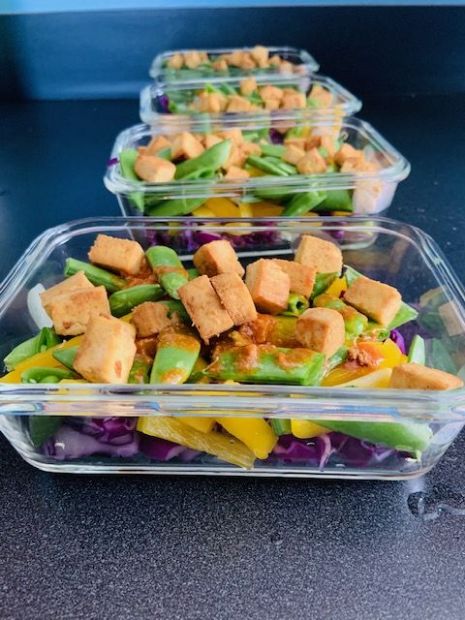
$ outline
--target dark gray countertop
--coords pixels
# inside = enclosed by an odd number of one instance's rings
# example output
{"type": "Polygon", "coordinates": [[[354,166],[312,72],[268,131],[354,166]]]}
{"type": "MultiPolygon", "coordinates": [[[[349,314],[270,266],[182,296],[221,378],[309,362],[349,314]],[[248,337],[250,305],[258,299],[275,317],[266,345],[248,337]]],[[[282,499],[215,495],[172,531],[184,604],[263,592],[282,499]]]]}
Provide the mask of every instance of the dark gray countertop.
{"type": "MultiPolygon", "coordinates": [[[[324,619],[463,618],[465,606],[465,530],[465,438],[462,433],[440,464],[425,478],[403,483],[160,477],[107,477],[52,475],[40,472],[23,462],[4,439],[0,439],[0,617],[5,620],[61,619],[196,618],[273,620],[294,617],[324,619]]],[[[0,274],[2,278],[31,241],[43,229],[73,218],[119,214],[115,198],[104,189],[101,179],[115,133],[138,119],[136,101],[0,104],[0,274]]],[[[413,163],[413,173],[401,186],[389,215],[419,226],[434,236],[459,274],[465,259],[463,236],[465,217],[465,96],[369,100],[362,113],[413,163]]]]}

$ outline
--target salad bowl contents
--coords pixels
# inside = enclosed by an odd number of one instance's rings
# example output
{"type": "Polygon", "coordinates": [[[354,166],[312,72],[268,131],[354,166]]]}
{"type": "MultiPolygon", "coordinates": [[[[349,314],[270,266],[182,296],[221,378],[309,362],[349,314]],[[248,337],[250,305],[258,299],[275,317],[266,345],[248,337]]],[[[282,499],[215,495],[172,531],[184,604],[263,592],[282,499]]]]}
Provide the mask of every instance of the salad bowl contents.
{"type": "Polygon", "coordinates": [[[67,256],[62,275],[35,294],[43,319],[40,331],[12,348],[4,358],[6,372],[0,382],[4,400],[14,411],[15,394],[44,390],[42,412],[10,416],[1,428],[13,442],[20,437],[20,452],[31,462],[46,469],[76,471],[162,471],[343,476],[396,477],[416,475],[432,465],[461,427],[461,422],[428,418],[434,394],[446,394],[444,403],[460,394],[463,382],[454,368],[434,367],[437,356],[429,356],[429,340],[420,334],[420,305],[407,305],[399,289],[347,264],[338,245],[315,228],[301,234],[294,233],[292,248],[275,256],[240,255],[225,238],[204,243],[193,255],[183,256],[164,244],[145,249],[132,239],[99,232],[94,235],[86,256],[67,256]],[[401,415],[415,399],[423,400],[424,411],[401,415]],[[99,397],[88,399],[97,389],[99,397]]]}

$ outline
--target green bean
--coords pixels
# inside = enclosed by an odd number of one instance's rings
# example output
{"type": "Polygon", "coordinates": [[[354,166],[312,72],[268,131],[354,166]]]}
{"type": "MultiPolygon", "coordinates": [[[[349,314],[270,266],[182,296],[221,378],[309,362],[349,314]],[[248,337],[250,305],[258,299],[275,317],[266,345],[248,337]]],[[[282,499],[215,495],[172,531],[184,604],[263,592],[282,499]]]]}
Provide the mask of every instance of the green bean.
{"type": "Polygon", "coordinates": [[[328,372],[341,364],[346,361],[348,353],[348,347],[342,346],[328,359],[326,371],[328,372]]]}
{"type": "Polygon", "coordinates": [[[317,273],[315,278],[315,282],[312,290],[311,299],[313,299],[318,296],[325,292],[338,277],[340,275],[336,272],[329,272],[325,273],[317,273]]]}
{"type": "Polygon", "coordinates": [[[52,328],[45,327],[41,329],[37,335],[17,345],[4,359],[4,363],[7,370],[11,371],[15,369],[17,365],[32,356],[47,350],[52,347],[60,344],[61,340],[52,328]]]}
{"type": "Polygon", "coordinates": [[[136,356],[128,376],[128,384],[145,384],[149,383],[150,365],[149,361],[147,358],[140,356],[136,356]]]}
{"type": "Polygon", "coordinates": [[[185,383],[191,374],[200,353],[200,341],[192,335],[183,331],[178,330],[174,331],[164,331],[159,336],[156,354],[150,376],[150,383],[157,383],[180,384],[185,383]]]}
{"type": "Polygon", "coordinates": [[[146,251],[146,256],[160,283],[163,288],[169,295],[175,299],[179,299],[178,289],[188,282],[188,275],[177,255],[173,249],[165,246],[153,246],[146,251]]]}
{"type": "Polygon", "coordinates": [[[249,165],[275,176],[288,176],[296,174],[296,168],[276,158],[255,156],[256,155],[249,155],[246,161],[249,165]]]}
{"type": "Polygon", "coordinates": [[[109,298],[110,309],[112,314],[116,317],[120,317],[127,314],[135,307],[147,301],[156,301],[162,298],[165,293],[161,286],[157,284],[141,284],[114,292],[109,298]]]}
{"type": "Polygon", "coordinates": [[[316,208],[324,199],[327,194],[323,191],[314,191],[310,192],[305,192],[294,195],[282,212],[282,216],[292,217],[295,216],[303,215],[316,208]]]}
{"type": "Polygon", "coordinates": [[[61,380],[66,379],[77,378],[76,374],[67,369],[54,368],[48,367],[33,367],[24,371],[21,375],[21,382],[34,384],[43,383],[59,383],[61,380]]]}
{"type": "Polygon", "coordinates": [[[189,280],[192,280],[200,276],[200,275],[199,271],[195,268],[188,268],[187,271],[189,280]]]}
{"type": "Polygon", "coordinates": [[[60,349],[56,349],[52,354],[54,358],[66,367],[73,371],[74,361],[78,352],[79,347],[77,344],[76,346],[60,349]]]}
{"type": "Polygon", "coordinates": [[[285,149],[284,145],[279,145],[263,143],[265,144],[259,144],[263,155],[279,158],[283,156],[285,149]]]}
{"type": "Polygon", "coordinates": [[[165,147],[167,148],[160,149],[160,150],[156,152],[156,156],[163,159],[170,160],[172,159],[171,154],[171,148],[169,147],[165,147]]]}
{"type": "Polygon", "coordinates": [[[412,340],[411,344],[408,351],[408,362],[413,363],[424,365],[426,361],[425,350],[425,342],[423,338],[419,335],[415,335],[412,340]]]}
{"type": "Polygon", "coordinates": [[[202,154],[195,158],[187,160],[179,164],[176,168],[175,178],[180,179],[184,178],[195,170],[202,169],[218,170],[220,168],[225,164],[230,154],[232,144],[232,140],[225,140],[205,150],[202,154]]]}
{"type": "Polygon", "coordinates": [[[171,300],[162,300],[161,303],[167,307],[168,313],[168,318],[170,318],[175,312],[181,321],[188,324],[191,324],[191,320],[186,310],[181,302],[177,300],[169,299],[171,300]]]}
{"type": "MultiPolygon", "coordinates": [[[[122,176],[131,181],[141,182],[141,180],[135,172],[135,162],[140,153],[135,149],[125,149],[119,153],[119,165],[122,176]]],[[[144,212],[144,197],[142,192],[132,192],[128,194],[128,198],[140,212],[144,212]]]]}
{"type": "Polygon", "coordinates": [[[353,212],[353,207],[351,195],[348,190],[342,189],[340,190],[330,190],[326,192],[326,197],[318,206],[315,210],[319,213],[338,211],[349,212],[353,212]]]}
{"type": "Polygon", "coordinates": [[[237,89],[228,84],[222,84],[219,88],[220,92],[224,93],[223,94],[229,96],[227,95],[234,96],[238,94],[238,93],[237,89]]]}
{"type": "Polygon", "coordinates": [[[355,338],[365,331],[368,325],[368,318],[357,310],[347,304],[340,298],[333,297],[328,294],[324,293],[313,300],[315,307],[323,307],[333,309],[340,313],[344,320],[345,329],[347,337],[351,338],[355,338]]]}
{"type": "Polygon", "coordinates": [[[269,421],[274,432],[278,436],[291,434],[291,424],[290,419],[285,419],[271,418],[269,421]]]}
{"type": "Polygon", "coordinates": [[[300,385],[318,385],[323,376],[325,355],[307,349],[301,348],[292,349],[280,347],[274,347],[266,345],[251,345],[239,347],[232,347],[221,350],[212,365],[206,369],[207,376],[220,381],[231,380],[241,383],[246,383],[300,385]]]}
{"type": "Polygon", "coordinates": [[[293,195],[288,192],[293,191],[286,187],[281,187],[277,187],[261,188],[254,190],[254,194],[261,200],[284,201],[293,195]]]}
{"type": "Polygon", "coordinates": [[[126,287],[126,280],[105,270],[88,263],[71,258],[67,258],[65,264],[64,274],[67,278],[82,270],[90,282],[96,286],[100,286],[103,285],[107,291],[111,293],[126,287]]]}
{"type": "Polygon", "coordinates": [[[288,305],[286,310],[282,314],[286,316],[290,316],[297,317],[301,315],[309,306],[309,301],[305,296],[294,293],[290,293],[288,301],[288,305]]]}
{"type": "Polygon", "coordinates": [[[175,199],[158,202],[154,205],[147,208],[147,214],[152,216],[163,217],[176,217],[190,214],[193,211],[204,204],[206,197],[201,198],[195,198],[189,199],[185,198],[175,199]]]}

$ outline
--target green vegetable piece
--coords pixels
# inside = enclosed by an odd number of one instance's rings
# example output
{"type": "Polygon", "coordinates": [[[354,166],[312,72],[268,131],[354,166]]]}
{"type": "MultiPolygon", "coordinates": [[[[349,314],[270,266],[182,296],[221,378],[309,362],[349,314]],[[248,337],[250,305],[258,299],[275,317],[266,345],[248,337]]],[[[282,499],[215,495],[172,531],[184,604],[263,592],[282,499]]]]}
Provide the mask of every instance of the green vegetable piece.
{"type": "Polygon", "coordinates": [[[354,308],[345,303],[342,299],[334,297],[328,294],[324,293],[314,299],[314,305],[318,307],[323,307],[333,309],[339,312],[342,316],[344,320],[345,329],[347,337],[352,339],[357,337],[366,330],[368,323],[368,318],[354,308]]]}
{"type": "Polygon", "coordinates": [[[172,300],[163,300],[160,302],[168,308],[168,318],[171,318],[172,314],[176,313],[181,320],[186,323],[191,324],[191,320],[188,314],[183,305],[180,301],[171,299],[172,300]]]}
{"type": "Polygon", "coordinates": [[[351,194],[348,190],[342,189],[340,190],[330,190],[326,192],[326,197],[318,206],[316,210],[320,213],[337,211],[348,212],[353,212],[353,207],[351,194]]]}
{"type": "Polygon", "coordinates": [[[24,371],[21,375],[21,382],[34,384],[41,383],[58,383],[64,379],[74,379],[78,376],[73,372],[67,369],[44,367],[32,367],[24,371]]]}
{"type": "Polygon", "coordinates": [[[63,417],[59,416],[39,415],[34,415],[29,417],[28,423],[29,429],[29,435],[32,443],[36,448],[40,448],[48,438],[55,434],[63,423],[63,417]]]}
{"type": "Polygon", "coordinates": [[[265,144],[259,144],[263,155],[278,158],[282,158],[283,155],[286,148],[282,145],[278,145],[272,144],[263,143],[265,144]]]}
{"type": "Polygon", "coordinates": [[[67,277],[71,276],[80,271],[83,271],[86,276],[95,286],[99,286],[103,285],[109,293],[111,293],[126,287],[126,280],[105,270],[88,263],[71,258],[67,258],[65,264],[64,275],[67,277]]]}
{"type": "Polygon", "coordinates": [[[238,94],[238,93],[237,89],[232,86],[228,84],[222,84],[219,88],[218,90],[224,94],[227,95],[234,96],[238,94]]]}
{"type": "Polygon", "coordinates": [[[335,272],[330,272],[326,273],[316,273],[315,281],[311,295],[312,300],[326,291],[331,285],[339,276],[339,274],[335,272]]]}
{"type": "Polygon", "coordinates": [[[250,155],[246,160],[248,164],[271,175],[278,176],[289,176],[296,173],[296,168],[276,158],[255,156],[256,155],[250,155]]]}
{"type": "Polygon", "coordinates": [[[171,148],[169,147],[165,147],[167,148],[160,149],[156,154],[157,157],[170,161],[171,159],[171,148]]]}
{"type": "Polygon", "coordinates": [[[79,347],[77,344],[76,346],[63,349],[58,349],[53,352],[53,357],[58,361],[69,369],[73,370],[74,361],[78,351],[79,347]]]}
{"type": "MultiPolygon", "coordinates": [[[[131,181],[140,182],[141,180],[136,174],[134,169],[136,160],[139,154],[136,149],[127,149],[119,152],[119,163],[122,176],[131,181]]],[[[143,213],[144,211],[144,197],[142,192],[132,192],[128,194],[128,198],[133,204],[137,210],[143,213]]]]}
{"type": "Polygon", "coordinates": [[[430,353],[431,365],[435,368],[451,374],[457,374],[457,370],[456,365],[442,341],[435,338],[430,341],[430,353]]]}
{"type": "Polygon", "coordinates": [[[255,196],[262,200],[280,201],[284,201],[291,196],[290,192],[290,188],[278,187],[272,187],[266,188],[259,188],[254,191],[255,196]]]}
{"type": "Polygon", "coordinates": [[[206,198],[192,198],[191,199],[185,198],[175,199],[158,202],[156,204],[147,207],[146,211],[148,215],[160,217],[174,217],[188,215],[193,211],[199,207],[205,202],[206,198]]]}
{"type": "Polygon", "coordinates": [[[289,296],[287,309],[282,314],[286,316],[293,316],[297,317],[301,315],[309,306],[309,302],[307,298],[301,295],[295,293],[291,293],[289,296]]]}
{"type": "Polygon", "coordinates": [[[229,156],[232,144],[231,140],[225,140],[207,149],[199,156],[181,163],[176,168],[175,178],[180,179],[184,178],[194,171],[199,169],[203,170],[208,169],[215,171],[222,167],[226,162],[229,156]]]}
{"type": "Polygon", "coordinates": [[[328,359],[327,366],[327,372],[328,372],[341,364],[346,361],[348,353],[348,347],[342,346],[328,359]]]}
{"type": "Polygon", "coordinates": [[[145,384],[149,383],[150,368],[150,364],[148,360],[144,358],[136,356],[130,371],[128,378],[128,384],[145,384]]]}
{"type": "Polygon", "coordinates": [[[293,197],[282,212],[282,216],[287,216],[289,217],[303,215],[315,209],[326,197],[326,192],[322,191],[313,191],[311,192],[307,192],[296,194],[293,197]]]}
{"type": "Polygon", "coordinates": [[[157,349],[153,365],[150,376],[150,383],[175,384],[181,384],[186,382],[191,374],[200,353],[200,341],[195,337],[187,333],[179,332],[162,332],[159,337],[157,349]]]}
{"type": "Polygon", "coordinates": [[[200,276],[200,275],[199,271],[195,268],[188,268],[187,271],[189,280],[192,280],[200,276]]]}
{"type": "Polygon", "coordinates": [[[136,286],[127,288],[113,293],[109,298],[109,302],[112,315],[116,317],[120,317],[129,313],[132,309],[138,305],[148,301],[156,301],[162,298],[165,293],[161,286],[157,284],[142,284],[136,286]]]}
{"type": "Polygon", "coordinates": [[[289,419],[284,419],[272,418],[269,420],[274,433],[278,436],[289,434],[291,434],[291,424],[289,419]]]}
{"type": "Polygon", "coordinates": [[[420,364],[425,365],[426,361],[425,342],[423,338],[416,334],[413,338],[408,351],[408,362],[420,364]]]}
{"type": "Polygon", "coordinates": [[[252,360],[248,359],[248,347],[232,347],[221,351],[215,361],[206,371],[207,376],[222,381],[231,380],[243,383],[257,383],[295,385],[318,385],[323,377],[325,358],[323,354],[314,352],[307,349],[293,349],[278,347],[271,349],[269,345],[257,345],[257,357],[252,360]]]}
{"type": "Polygon", "coordinates": [[[165,246],[153,246],[146,251],[146,256],[152,268],[156,274],[161,285],[168,294],[175,299],[179,299],[178,289],[188,282],[188,275],[177,255],[173,249],[165,246]]]}
{"type": "Polygon", "coordinates": [[[371,422],[324,420],[323,419],[316,422],[330,430],[338,432],[376,444],[384,445],[395,449],[412,453],[423,452],[427,447],[432,437],[432,432],[428,425],[415,422],[371,422]]]}
{"type": "Polygon", "coordinates": [[[56,334],[52,328],[41,328],[41,331],[35,336],[17,345],[4,359],[4,363],[7,370],[11,371],[15,369],[17,365],[29,358],[54,346],[60,344],[61,340],[56,334]]]}

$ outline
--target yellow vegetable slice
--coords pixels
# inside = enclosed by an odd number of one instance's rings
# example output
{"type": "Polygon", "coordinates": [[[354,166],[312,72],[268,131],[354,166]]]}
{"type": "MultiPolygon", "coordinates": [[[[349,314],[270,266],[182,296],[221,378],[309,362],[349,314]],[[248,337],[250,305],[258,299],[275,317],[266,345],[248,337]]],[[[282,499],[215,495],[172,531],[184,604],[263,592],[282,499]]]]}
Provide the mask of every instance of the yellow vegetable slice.
{"type": "Polygon", "coordinates": [[[336,386],[334,387],[343,388],[350,388],[354,387],[363,389],[378,388],[388,388],[389,386],[392,372],[392,368],[382,368],[358,378],[336,386]]]}
{"type": "Polygon", "coordinates": [[[218,423],[229,433],[244,443],[255,455],[258,459],[266,459],[274,447],[277,441],[277,437],[269,424],[261,418],[223,417],[217,419],[218,423]]]}
{"type": "Polygon", "coordinates": [[[345,277],[341,277],[336,279],[328,288],[325,293],[333,297],[339,298],[341,292],[347,290],[347,283],[345,277]]]}
{"type": "Polygon", "coordinates": [[[161,438],[195,450],[202,451],[217,457],[222,460],[247,469],[253,468],[255,457],[252,451],[246,446],[233,437],[229,437],[218,432],[212,431],[208,433],[203,433],[188,426],[174,418],[163,416],[165,417],[140,417],[137,424],[137,430],[145,434],[161,438]]]}
{"type": "Polygon", "coordinates": [[[196,217],[206,218],[215,217],[215,215],[213,211],[204,206],[201,206],[194,210],[192,213],[193,216],[196,217]]]}
{"type": "Polygon", "coordinates": [[[178,418],[184,424],[203,433],[207,433],[210,432],[215,424],[215,420],[213,417],[191,416],[186,417],[178,418]]]}
{"type": "Polygon", "coordinates": [[[260,202],[254,203],[250,206],[252,207],[253,217],[277,217],[281,215],[283,211],[283,207],[267,201],[260,202]]]}
{"type": "Polygon", "coordinates": [[[240,217],[239,209],[237,205],[229,199],[217,197],[218,198],[210,198],[206,200],[203,206],[212,212],[213,212],[214,216],[219,217],[231,218],[240,217]]]}
{"type": "Polygon", "coordinates": [[[304,439],[309,438],[315,437],[326,434],[328,430],[320,425],[305,419],[291,419],[291,430],[292,434],[298,438],[304,439]]]}

